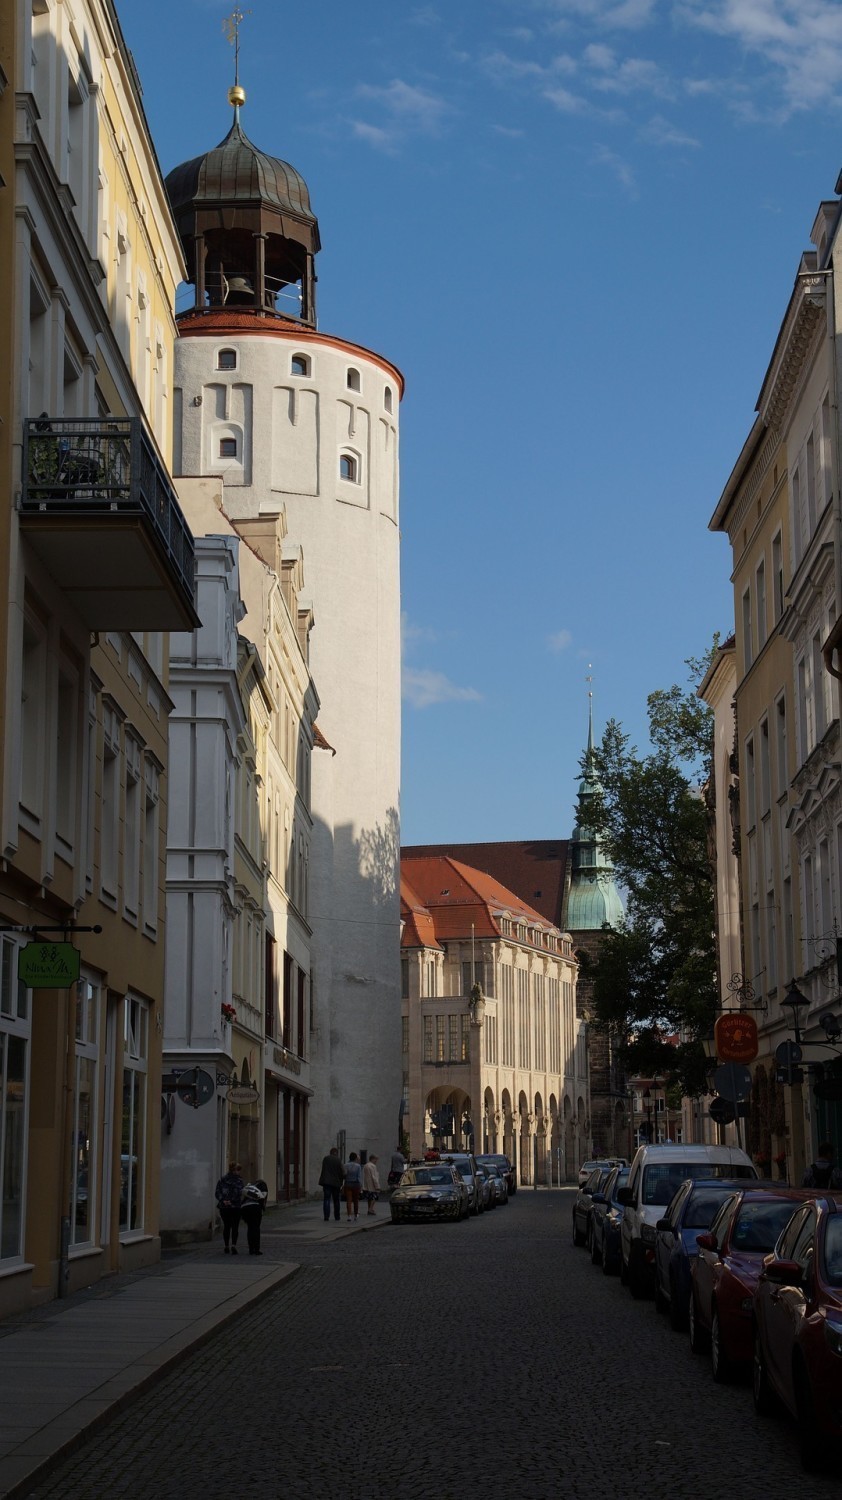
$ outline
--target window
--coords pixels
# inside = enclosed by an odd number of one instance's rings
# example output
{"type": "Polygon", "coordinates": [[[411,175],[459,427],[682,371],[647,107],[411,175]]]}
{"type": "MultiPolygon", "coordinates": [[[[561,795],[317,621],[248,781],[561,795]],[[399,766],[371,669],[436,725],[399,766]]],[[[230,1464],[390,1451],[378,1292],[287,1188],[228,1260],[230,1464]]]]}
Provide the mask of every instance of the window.
{"type": "Polygon", "coordinates": [[[772,540],[772,561],[773,613],[775,623],[781,618],[784,608],[784,595],[782,541],[781,533],[779,531],[772,540]]]}
{"type": "Polygon", "coordinates": [[[470,1017],[467,1015],[461,1015],[461,1050],[460,1054],[462,1062],[468,1062],[470,1059],[470,1017]]]}
{"type": "Polygon", "coordinates": [[[826,690],[827,674],[824,668],[820,633],[816,633],[812,642],[812,667],[814,706],[815,737],[816,743],[822,738],[827,728],[827,713],[826,690]]]}
{"type": "Polygon", "coordinates": [[[409,961],[408,957],[401,957],[401,999],[409,999],[409,961]]]}
{"type": "Polygon", "coordinates": [[[127,994],[124,1000],[124,1025],[120,1212],[120,1232],[130,1232],[142,1229],[144,1225],[144,1194],[147,1112],[148,1008],[144,1002],[127,994]]]}
{"type": "Polygon", "coordinates": [[[770,752],[768,719],[764,718],[760,725],[760,782],[761,816],[769,812],[771,804],[770,759],[770,752]]]}
{"type": "Polygon", "coordinates": [[[46,639],[33,620],[25,616],[23,628],[23,644],[21,690],[20,733],[21,743],[20,804],[34,819],[39,819],[42,812],[44,760],[44,713],[46,686],[46,639]]]}
{"type": "Polygon", "coordinates": [[[145,770],[144,844],[143,853],[143,913],[144,927],[147,932],[157,930],[157,917],[160,875],[159,826],[159,797],[160,765],[147,756],[145,770]]]}
{"type": "Polygon", "coordinates": [[[781,696],[776,702],[776,781],[778,798],[785,795],[788,786],[787,739],[786,704],[785,695],[781,696]]]}
{"type": "Polygon", "coordinates": [[[101,833],[100,866],[101,893],[114,901],[117,893],[117,874],[120,783],[119,725],[112,711],[106,707],[101,798],[101,833]]]}
{"type": "Polygon", "coordinates": [[[750,590],[746,589],[742,597],[743,650],[744,672],[747,673],[753,663],[753,643],[751,601],[750,590]]]}
{"type": "Polygon", "coordinates": [[[17,979],[18,945],[4,936],[0,942],[0,1263],[22,1256],[25,1206],[25,1157],[28,1119],[28,1098],[29,992],[17,979]]]}
{"type": "Polygon", "coordinates": [[[436,1016],[436,1049],[435,1060],[442,1063],[445,1059],[445,1023],[446,1019],[443,1013],[436,1016]]]}
{"type": "Polygon", "coordinates": [[[347,371],[346,382],[347,388],[360,393],[361,387],[361,380],[359,371],[351,366],[347,371]]]}
{"type": "Polygon", "coordinates": [[[433,1035],[433,1017],[427,1014],[423,1019],[423,1061],[430,1064],[434,1058],[433,1035]]]}
{"type": "Polygon", "coordinates": [[[460,1059],[461,1052],[460,1039],[460,1016],[451,1013],[448,1017],[448,1042],[449,1050],[448,1054],[450,1059],[455,1061],[460,1059]]]}
{"type": "Polygon", "coordinates": [[[237,367],[237,351],[233,349],[227,348],[218,351],[216,368],[219,370],[235,370],[237,367]]]}
{"type": "Polygon", "coordinates": [[[123,896],[126,913],[135,918],[138,912],[140,873],[140,798],[141,748],[137,740],[127,734],[125,742],[126,769],[123,870],[123,896]]]}
{"type": "Polygon", "coordinates": [[[802,656],[797,665],[796,677],[797,687],[798,736],[799,763],[803,764],[810,752],[807,688],[807,672],[805,660],[802,656]]]}
{"type": "Polygon", "coordinates": [[[296,354],[292,356],[290,369],[292,375],[309,377],[311,372],[311,363],[307,356],[300,354],[296,354]]]}
{"type": "Polygon", "coordinates": [[[99,988],[83,976],[75,987],[75,1055],[71,1179],[71,1244],[78,1245],[93,1242],[96,1207],[97,1076],[98,1070],[99,988]]]}
{"type": "Polygon", "coordinates": [[[757,648],[759,653],[765,643],[767,635],[766,602],[765,562],[761,561],[756,571],[756,597],[757,619],[757,648]]]}
{"type": "Polygon", "coordinates": [[[755,763],[755,751],[753,737],[746,740],[745,751],[746,784],[745,807],[745,825],[748,830],[754,826],[756,818],[756,786],[755,763]]]}
{"type": "Polygon", "coordinates": [[[349,482],[357,483],[359,476],[359,468],[357,459],[353,455],[345,454],[341,454],[340,459],[339,468],[340,478],[349,482]]]}
{"type": "Polygon", "coordinates": [[[393,396],[392,389],[387,386],[384,392],[384,408],[388,413],[392,413],[393,409],[393,396]]]}
{"type": "Polygon", "coordinates": [[[226,459],[237,459],[237,438],[229,437],[220,438],[219,445],[219,457],[226,459]]]}

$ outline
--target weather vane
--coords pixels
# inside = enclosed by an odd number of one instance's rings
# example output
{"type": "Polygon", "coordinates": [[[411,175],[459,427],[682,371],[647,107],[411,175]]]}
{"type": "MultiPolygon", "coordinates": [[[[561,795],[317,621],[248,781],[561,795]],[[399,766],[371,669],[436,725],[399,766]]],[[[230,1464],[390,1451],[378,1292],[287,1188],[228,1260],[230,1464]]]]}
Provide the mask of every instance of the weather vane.
{"type": "Polygon", "coordinates": [[[229,91],[229,102],[236,107],[245,103],[246,94],[239,84],[239,63],[240,29],[241,24],[247,14],[251,14],[250,10],[245,11],[237,4],[231,14],[224,19],[223,26],[227,41],[234,47],[235,73],[234,85],[229,91]]]}
{"type": "Polygon", "coordinates": [[[588,662],[588,672],[585,679],[588,684],[588,695],[591,700],[593,698],[592,685],[593,680],[592,671],[592,664],[588,662]]]}

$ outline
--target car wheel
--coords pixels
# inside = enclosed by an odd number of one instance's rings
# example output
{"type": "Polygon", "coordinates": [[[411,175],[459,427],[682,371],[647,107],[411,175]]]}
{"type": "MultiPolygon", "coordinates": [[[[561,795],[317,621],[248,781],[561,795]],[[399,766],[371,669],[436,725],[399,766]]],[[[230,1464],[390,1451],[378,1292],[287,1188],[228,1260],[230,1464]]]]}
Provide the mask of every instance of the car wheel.
{"type": "Polygon", "coordinates": [[[777,1407],[777,1401],[769,1381],[765,1359],[759,1334],[756,1329],[754,1346],[752,1391],[755,1409],[759,1415],[774,1415],[777,1407]]]}
{"type": "Polygon", "coordinates": [[[723,1344],[722,1329],[717,1309],[714,1307],[712,1315],[710,1338],[711,1366],[714,1381],[725,1384],[733,1380],[735,1372],[733,1363],[729,1358],[723,1344]]]}
{"type": "Polygon", "coordinates": [[[793,1371],[793,1386],[797,1416],[800,1455],[802,1466],[809,1472],[817,1472],[822,1470],[826,1462],[827,1452],[826,1445],[815,1420],[814,1404],[808,1375],[800,1356],[796,1355],[793,1371]]]}
{"type": "Polygon", "coordinates": [[[709,1345],[709,1340],[707,1332],[700,1323],[695,1295],[691,1293],[688,1311],[689,1333],[691,1350],[696,1354],[702,1354],[707,1352],[709,1345]]]}
{"type": "Polygon", "coordinates": [[[687,1304],[680,1298],[674,1280],[671,1280],[671,1291],[669,1307],[669,1320],[671,1328],[677,1332],[683,1331],[687,1324],[687,1304]]]}
{"type": "Polygon", "coordinates": [[[573,1247],[578,1248],[584,1244],[584,1238],[578,1228],[575,1213],[573,1214],[573,1229],[572,1233],[573,1247]]]}

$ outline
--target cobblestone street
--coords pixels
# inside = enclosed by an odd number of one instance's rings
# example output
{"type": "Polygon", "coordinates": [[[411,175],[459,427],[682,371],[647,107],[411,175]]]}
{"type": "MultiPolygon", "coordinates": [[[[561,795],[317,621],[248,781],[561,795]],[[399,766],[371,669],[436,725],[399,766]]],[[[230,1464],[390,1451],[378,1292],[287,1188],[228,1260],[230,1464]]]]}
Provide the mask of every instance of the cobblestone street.
{"type": "Polygon", "coordinates": [[[367,1500],[376,1497],[470,1500],[474,1497],[638,1496],[659,1500],[800,1496],[801,1500],[838,1493],[835,1480],[802,1473],[790,1424],[756,1419],[749,1387],[723,1388],[713,1384],[706,1361],[692,1357],[686,1335],[674,1335],[649,1303],[635,1303],[615,1278],[606,1279],[570,1241],[571,1193],[520,1191],[509,1206],[463,1224],[383,1226],[375,1232],[292,1249],[281,1225],[263,1241],[267,1257],[300,1261],[299,1274],[193,1355],[30,1493],[39,1500],[125,1496],[137,1500],[248,1495],[260,1500],[367,1500]]]}

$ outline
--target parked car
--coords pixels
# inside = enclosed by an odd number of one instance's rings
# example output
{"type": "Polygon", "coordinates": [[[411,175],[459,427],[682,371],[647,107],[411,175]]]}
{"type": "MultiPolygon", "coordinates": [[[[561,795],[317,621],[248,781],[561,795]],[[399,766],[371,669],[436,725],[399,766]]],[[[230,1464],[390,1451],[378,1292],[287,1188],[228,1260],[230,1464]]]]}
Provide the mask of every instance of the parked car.
{"type": "Polygon", "coordinates": [[[741,1185],[739,1181],[713,1178],[691,1179],[682,1184],[669,1206],[666,1215],[656,1222],[654,1266],[656,1308],[660,1311],[669,1311],[671,1326],[678,1331],[687,1325],[691,1294],[691,1275],[697,1252],[697,1239],[709,1229],[723,1204],[731,1201],[741,1185]]]}
{"type": "Polygon", "coordinates": [[[390,1199],[391,1218],[394,1224],[415,1219],[445,1219],[460,1220],[469,1214],[469,1195],[466,1185],[454,1167],[444,1162],[425,1162],[410,1166],[403,1174],[390,1199]]]}
{"type": "Polygon", "coordinates": [[[483,1193],[479,1186],[476,1173],[476,1161],[472,1153],[460,1152],[447,1152],[441,1154],[439,1159],[453,1165],[461,1176],[469,1191],[470,1203],[470,1213],[475,1216],[483,1212],[485,1206],[483,1193]]]}
{"type": "Polygon", "coordinates": [[[639,1298],[650,1295],[654,1287],[655,1225],[671,1202],[681,1183],[687,1178],[726,1177],[756,1180],[759,1174],[747,1154],[738,1148],[695,1145],[645,1145],[638,1148],[632,1163],[628,1184],[620,1190],[620,1200],[626,1208],[621,1227],[621,1281],[629,1285],[633,1296],[639,1298]]]}
{"type": "Polygon", "coordinates": [[[628,1183],[629,1167],[625,1165],[613,1167],[602,1189],[592,1195],[591,1238],[591,1262],[601,1264],[604,1275],[610,1275],[620,1270],[620,1225],[625,1209],[618,1199],[618,1190],[628,1183]]]}
{"type": "Polygon", "coordinates": [[[765,1256],[771,1252],[798,1205],[817,1196],[812,1192],[771,1184],[739,1190],[720,1207],[708,1231],[698,1237],[698,1257],[693,1267],[690,1309],[691,1345],[695,1353],[710,1348],[713,1376],[719,1382],[726,1381],[752,1362],[754,1341],[753,1298],[765,1256]]]}
{"type": "Polygon", "coordinates": [[[496,1191],[493,1186],[489,1169],[476,1161],[474,1168],[481,1198],[483,1211],[496,1207],[497,1201],[496,1191]]]}
{"type": "Polygon", "coordinates": [[[486,1160],[478,1160],[478,1166],[483,1167],[490,1177],[495,1200],[498,1205],[508,1203],[509,1195],[508,1179],[499,1166],[486,1160]]]}
{"type": "Polygon", "coordinates": [[[797,1421],[802,1461],[808,1470],[820,1466],[831,1441],[835,1453],[842,1438],[842,1198],[818,1197],[797,1208],[777,1242],[774,1253],[765,1257],[754,1297],[755,1334],[752,1389],[758,1414],[770,1413],[777,1397],[797,1421]]]}
{"type": "Polygon", "coordinates": [[[606,1164],[594,1169],[584,1185],[580,1187],[574,1200],[572,1211],[572,1230],[574,1246],[589,1245],[590,1223],[593,1193],[598,1192],[606,1182],[612,1170],[610,1166],[606,1164]]]}
{"type": "Polygon", "coordinates": [[[504,1153],[485,1153],[476,1157],[477,1161],[484,1164],[497,1166],[506,1179],[509,1195],[513,1195],[517,1189],[516,1173],[511,1161],[504,1153]]]}
{"type": "Polygon", "coordinates": [[[593,1171],[598,1167],[610,1167],[618,1165],[626,1165],[625,1159],[613,1157],[615,1158],[596,1158],[585,1162],[580,1166],[578,1174],[578,1186],[583,1186],[593,1171]]]}

